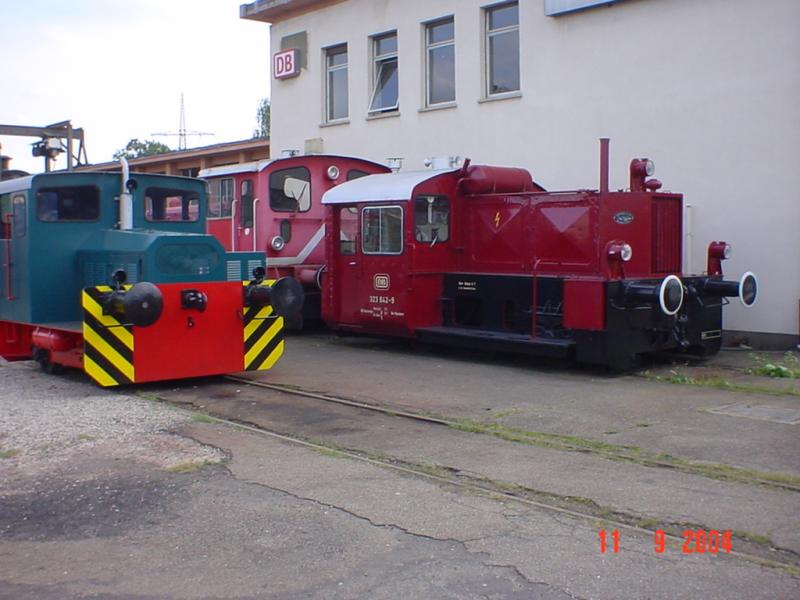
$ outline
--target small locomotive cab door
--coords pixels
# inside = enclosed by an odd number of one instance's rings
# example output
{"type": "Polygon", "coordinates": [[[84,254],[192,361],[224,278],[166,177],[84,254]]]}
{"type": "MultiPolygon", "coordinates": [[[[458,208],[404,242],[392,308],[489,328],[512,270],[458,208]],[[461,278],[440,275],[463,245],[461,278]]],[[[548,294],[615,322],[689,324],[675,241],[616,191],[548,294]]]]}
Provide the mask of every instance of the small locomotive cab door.
{"type": "Polygon", "coordinates": [[[358,208],[345,206],[335,209],[339,212],[338,219],[339,226],[338,247],[336,257],[336,271],[338,275],[338,304],[339,308],[338,323],[354,325],[359,324],[360,284],[360,253],[358,208]]]}
{"type": "Polygon", "coordinates": [[[0,197],[0,292],[2,300],[14,300],[19,281],[19,274],[13,271],[15,253],[21,250],[17,241],[26,235],[27,224],[26,203],[26,198],[24,194],[15,194],[0,197]]]}
{"type": "Polygon", "coordinates": [[[407,256],[404,240],[406,229],[405,220],[406,206],[399,204],[371,205],[362,206],[359,212],[360,231],[360,242],[357,256],[360,260],[361,268],[360,284],[358,288],[358,300],[359,322],[368,326],[372,330],[389,333],[402,334],[406,331],[406,307],[408,271],[407,256]]]}

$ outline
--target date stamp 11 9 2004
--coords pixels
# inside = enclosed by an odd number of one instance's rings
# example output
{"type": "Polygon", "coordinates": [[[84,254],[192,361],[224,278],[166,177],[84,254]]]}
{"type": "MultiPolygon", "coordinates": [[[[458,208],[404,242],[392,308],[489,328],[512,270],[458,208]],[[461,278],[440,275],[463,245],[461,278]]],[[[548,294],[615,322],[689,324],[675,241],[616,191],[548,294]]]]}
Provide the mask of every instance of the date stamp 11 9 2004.
{"type": "MultiPolygon", "coordinates": [[[[721,552],[731,553],[732,549],[731,530],[722,531],[714,530],[707,531],[702,529],[693,530],[687,529],[682,532],[683,539],[682,552],[686,554],[717,554],[721,552]]],[[[620,531],[615,529],[608,534],[605,530],[599,530],[600,553],[605,554],[608,550],[616,554],[620,551],[620,531]]],[[[667,547],[667,534],[662,530],[654,530],[654,553],[659,554],[664,553],[667,547]]]]}

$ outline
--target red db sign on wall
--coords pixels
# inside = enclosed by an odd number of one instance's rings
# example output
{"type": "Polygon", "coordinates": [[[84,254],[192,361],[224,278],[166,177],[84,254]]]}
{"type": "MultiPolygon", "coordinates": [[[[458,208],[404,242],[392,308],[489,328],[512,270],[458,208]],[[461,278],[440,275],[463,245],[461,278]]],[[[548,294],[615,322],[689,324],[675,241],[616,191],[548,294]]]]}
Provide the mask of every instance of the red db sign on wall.
{"type": "Polygon", "coordinates": [[[274,54],[273,59],[273,75],[275,79],[282,79],[294,77],[300,74],[299,53],[298,49],[288,49],[274,54]]]}

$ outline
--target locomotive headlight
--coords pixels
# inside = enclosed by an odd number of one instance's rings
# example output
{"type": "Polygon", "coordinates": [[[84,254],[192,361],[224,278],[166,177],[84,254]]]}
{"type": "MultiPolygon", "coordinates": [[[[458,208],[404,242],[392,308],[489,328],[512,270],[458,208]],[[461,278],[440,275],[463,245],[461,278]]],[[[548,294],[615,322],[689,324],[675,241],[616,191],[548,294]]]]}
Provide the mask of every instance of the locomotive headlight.
{"type": "Polygon", "coordinates": [[[647,159],[644,166],[645,168],[645,172],[647,177],[653,176],[655,172],[655,165],[653,161],[649,159],[647,159]]]}
{"type": "Polygon", "coordinates": [[[340,172],[339,168],[334,165],[332,165],[328,167],[326,172],[327,176],[330,180],[335,180],[339,178],[340,172]]]}
{"type": "Polygon", "coordinates": [[[285,246],[285,242],[284,238],[279,235],[273,237],[270,243],[271,248],[276,251],[281,251],[285,246]]]}
{"type": "Polygon", "coordinates": [[[710,258],[716,258],[714,259],[724,260],[730,258],[732,251],[732,246],[725,242],[712,242],[709,246],[708,253],[710,258]]]}
{"type": "Polygon", "coordinates": [[[609,260],[620,260],[623,262],[627,262],[631,260],[632,256],[632,247],[626,243],[610,243],[607,250],[609,260]]]}

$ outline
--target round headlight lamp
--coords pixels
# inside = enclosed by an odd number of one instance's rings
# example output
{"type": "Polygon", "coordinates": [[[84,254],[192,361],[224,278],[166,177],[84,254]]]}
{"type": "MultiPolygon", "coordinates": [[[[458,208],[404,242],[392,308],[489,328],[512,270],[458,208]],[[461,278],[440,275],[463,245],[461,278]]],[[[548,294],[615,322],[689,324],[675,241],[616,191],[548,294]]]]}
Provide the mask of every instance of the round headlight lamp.
{"type": "Polygon", "coordinates": [[[647,159],[644,166],[645,168],[645,174],[649,177],[654,175],[655,171],[655,165],[653,161],[649,159],[647,159]]]}
{"type": "Polygon", "coordinates": [[[331,180],[335,180],[339,178],[340,172],[339,167],[332,165],[327,168],[326,175],[331,180]]]}
{"type": "Polygon", "coordinates": [[[281,251],[285,246],[285,242],[284,238],[279,235],[273,237],[270,243],[271,248],[276,251],[281,251]]]}
{"type": "Polygon", "coordinates": [[[631,260],[632,256],[632,248],[628,243],[621,245],[619,253],[620,258],[623,262],[627,262],[631,260]]]}

